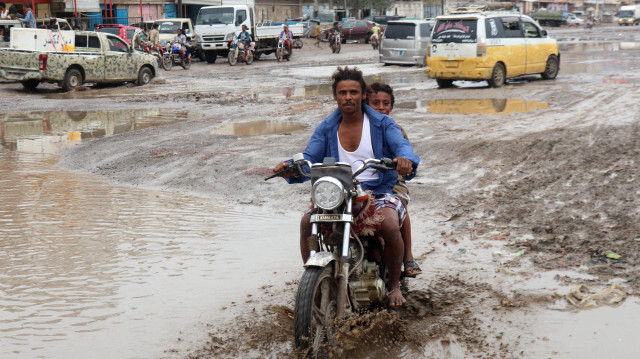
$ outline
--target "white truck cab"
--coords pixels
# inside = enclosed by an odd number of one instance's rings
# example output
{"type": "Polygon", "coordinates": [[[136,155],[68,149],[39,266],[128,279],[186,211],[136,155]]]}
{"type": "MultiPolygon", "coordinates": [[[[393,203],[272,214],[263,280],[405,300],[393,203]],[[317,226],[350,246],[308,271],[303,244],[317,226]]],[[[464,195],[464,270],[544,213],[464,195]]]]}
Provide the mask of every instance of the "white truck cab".
{"type": "MultiPolygon", "coordinates": [[[[220,6],[207,6],[200,9],[196,20],[195,29],[198,50],[203,52],[208,63],[214,63],[218,55],[227,57],[230,43],[234,36],[242,31],[242,25],[246,25],[248,30],[255,44],[255,60],[263,54],[275,53],[279,35],[283,29],[283,25],[269,26],[256,26],[253,6],[245,5],[222,5],[220,6]]],[[[294,38],[302,37],[304,30],[303,24],[289,25],[294,38]]]]}

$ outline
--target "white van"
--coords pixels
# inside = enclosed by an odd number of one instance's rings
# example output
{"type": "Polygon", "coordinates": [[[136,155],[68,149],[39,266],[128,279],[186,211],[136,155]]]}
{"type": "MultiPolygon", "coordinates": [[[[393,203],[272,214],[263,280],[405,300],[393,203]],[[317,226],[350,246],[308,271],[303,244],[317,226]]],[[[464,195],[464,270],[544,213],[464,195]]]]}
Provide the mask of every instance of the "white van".
{"type": "Polygon", "coordinates": [[[436,79],[439,87],[451,87],[454,80],[486,80],[491,87],[501,87],[508,78],[531,74],[539,74],[545,79],[553,79],[559,74],[560,56],[556,40],[549,38],[546,30],[542,29],[533,19],[516,11],[485,11],[481,9],[472,9],[459,13],[437,17],[427,54],[427,76],[436,79]]]}
{"type": "Polygon", "coordinates": [[[425,66],[425,57],[431,32],[431,24],[425,20],[395,20],[388,22],[381,39],[381,43],[379,49],[379,59],[381,63],[388,64],[403,64],[425,66]]]}

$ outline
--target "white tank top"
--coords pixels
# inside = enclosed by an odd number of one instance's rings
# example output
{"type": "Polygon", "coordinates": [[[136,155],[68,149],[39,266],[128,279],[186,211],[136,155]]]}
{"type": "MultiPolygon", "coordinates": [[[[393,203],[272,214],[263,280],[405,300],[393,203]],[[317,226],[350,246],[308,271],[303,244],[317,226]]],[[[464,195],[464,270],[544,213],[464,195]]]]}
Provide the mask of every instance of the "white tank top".
{"type": "MultiPolygon", "coordinates": [[[[375,158],[374,156],[371,139],[370,124],[368,116],[364,113],[363,127],[359,147],[353,152],[346,151],[341,144],[339,134],[337,134],[338,140],[339,162],[343,162],[350,163],[352,167],[352,173],[354,173],[362,164],[364,160],[375,158]]],[[[360,174],[357,179],[362,182],[373,180],[377,180],[379,176],[376,170],[370,168],[360,174]]]]}

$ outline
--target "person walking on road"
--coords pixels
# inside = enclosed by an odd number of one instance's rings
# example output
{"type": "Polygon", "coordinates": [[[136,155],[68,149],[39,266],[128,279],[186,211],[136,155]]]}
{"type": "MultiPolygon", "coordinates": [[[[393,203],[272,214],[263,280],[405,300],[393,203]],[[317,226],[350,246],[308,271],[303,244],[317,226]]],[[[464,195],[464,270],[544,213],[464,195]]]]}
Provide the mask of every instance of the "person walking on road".
{"type": "Polygon", "coordinates": [[[315,35],[316,39],[315,46],[319,48],[320,48],[321,38],[321,29],[320,24],[318,24],[315,29],[315,35]]]}

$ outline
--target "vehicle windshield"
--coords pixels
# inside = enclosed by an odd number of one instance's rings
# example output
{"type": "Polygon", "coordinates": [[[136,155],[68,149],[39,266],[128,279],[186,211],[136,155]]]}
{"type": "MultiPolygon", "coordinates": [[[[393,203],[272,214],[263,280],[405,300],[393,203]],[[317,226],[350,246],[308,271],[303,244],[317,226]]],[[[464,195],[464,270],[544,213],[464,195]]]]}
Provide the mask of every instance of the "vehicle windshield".
{"type": "Polygon", "coordinates": [[[96,31],[100,32],[109,33],[118,36],[120,35],[120,28],[118,27],[101,27],[96,31]]]}
{"type": "Polygon", "coordinates": [[[385,38],[390,39],[407,39],[411,38],[411,39],[415,38],[415,24],[409,23],[389,23],[385,31],[385,38]]]}
{"type": "Polygon", "coordinates": [[[623,10],[625,11],[620,11],[619,16],[620,17],[633,17],[633,11],[627,10],[623,10]]]}
{"type": "Polygon", "coordinates": [[[475,43],[476,39],[477,19],[447,19],[445,20],[438,20],[434,28],[432,38],[432,43],[475,43]]]}
{"type": "Polygon", "coordinates": [[[177,33],[177,29],[181,28],[181,22],[177,21],[160,21],[162,22],[158,22],[159,26],[158,31],[159,29],[159,33],[170,34],[175,34],[177,33]]]}
{"type": "Polygon", "coordinates": [[[196,25],[204,25],[227,24],[234,24],[234,8],[230,7],[225,7],[221,8],[204,8],[199,11],[196,21],[196,25]]]}

